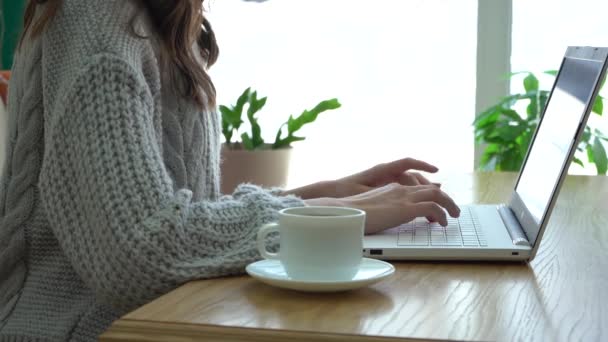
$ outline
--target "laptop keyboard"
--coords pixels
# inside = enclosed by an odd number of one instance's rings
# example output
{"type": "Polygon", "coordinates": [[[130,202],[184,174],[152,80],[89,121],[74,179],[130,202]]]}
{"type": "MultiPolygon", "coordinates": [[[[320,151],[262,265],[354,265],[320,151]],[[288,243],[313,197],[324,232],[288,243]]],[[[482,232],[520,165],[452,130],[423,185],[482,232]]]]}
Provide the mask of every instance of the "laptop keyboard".
{"type": "Polygon", "coordinates": [[[475,212],[469,207],[461,207],[461,216],[457,219],[448,216],[448,225],[444,227],[437,223],[430,223],[424,218],[417,218],[413,221],[399,226],[398,241],[398,245],[415,246],[459,246],[470,247],[487,246],[487,242],[479,226],[479,222],[475,212]]]}

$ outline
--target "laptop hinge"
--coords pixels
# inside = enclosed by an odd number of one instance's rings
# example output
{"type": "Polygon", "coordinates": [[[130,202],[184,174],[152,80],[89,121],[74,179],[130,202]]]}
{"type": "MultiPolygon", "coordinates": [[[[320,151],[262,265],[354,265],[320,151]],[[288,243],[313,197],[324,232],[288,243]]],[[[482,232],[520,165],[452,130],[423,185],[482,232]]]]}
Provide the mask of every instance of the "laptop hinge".
{"type": "Polygon", "coordinates": [[[497,209],[503,221],[512,240],[514,245],[525,246],[530,246],[529,240],[527,239],[526,235],[518,221],[512,211],[508,206],[502,204],[497,206],[497,209]]]}

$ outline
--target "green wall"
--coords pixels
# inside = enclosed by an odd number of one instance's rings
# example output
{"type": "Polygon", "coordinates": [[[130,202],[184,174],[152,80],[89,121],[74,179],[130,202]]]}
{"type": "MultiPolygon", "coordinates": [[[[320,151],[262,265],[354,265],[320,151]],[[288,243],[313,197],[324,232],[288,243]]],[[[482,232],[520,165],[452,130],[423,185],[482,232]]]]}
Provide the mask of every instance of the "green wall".
{"type": "Polygon", "coordinates": [[[18,43],[22,26],[23,14],[25,8],[26,0],[0,0],[1,12],[2,17],[1,22],[4,29],[4,34],[2,38],[0,67],[1,70],[10,69],[12,65],[14,49],[18,43]]]}

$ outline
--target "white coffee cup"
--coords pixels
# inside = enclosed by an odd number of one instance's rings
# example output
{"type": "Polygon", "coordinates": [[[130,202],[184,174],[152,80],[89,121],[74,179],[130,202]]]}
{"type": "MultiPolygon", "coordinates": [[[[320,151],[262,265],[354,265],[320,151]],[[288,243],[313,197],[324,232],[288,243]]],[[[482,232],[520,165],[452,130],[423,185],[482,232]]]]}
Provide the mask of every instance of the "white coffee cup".
{"type": "Polygon", "coordinates": [[[271,223],[264,226],[259,230],[257,238],[259,252],[264,258],[280,260],[288,276],[294,279],[320,281],[348,280],[353,278],[358,272],[362,258],[363,239],[365,220],[365,212],[357,209],[338,207],[312,207],[287,208],[279,211],[278,223],[271,223]],[[266,248],[266,236],[272,232],[279,232],[280,238],[279,253],[269,253],[266,248]]]}

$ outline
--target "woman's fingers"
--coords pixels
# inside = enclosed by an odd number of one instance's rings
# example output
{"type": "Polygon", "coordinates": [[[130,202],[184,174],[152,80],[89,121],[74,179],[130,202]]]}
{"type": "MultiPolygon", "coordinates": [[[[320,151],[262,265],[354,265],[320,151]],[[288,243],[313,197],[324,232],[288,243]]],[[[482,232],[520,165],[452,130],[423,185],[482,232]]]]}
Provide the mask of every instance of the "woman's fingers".
{"type": "Polygon", "coordinates": [[[406,158],[389,163],[389,170],[397,174],[402,173],[409,170],[417,170],[429,172],[434,173],[438,171],[437,167],[423,161],[411,158],[406,158]]]}
{"type": "Polygon", "coordinates": [[[438,188],[433,186],[433,188],[420,190],[415,192],[411,194],[410,198],[412,201],[417,203],[422,202],[433,202],[438,204],[447,210],[451,217],[458,217],[460,213],[460,209],[450,197],[446,193],[442,191],[438,188]]]}
{"type": "Polygon", "coordinates": [[[423,161],[411,158],[405,158],[387,163],[379,164],[367,170],[342,178],[342,181],[352,182],[365,185],[372,187],[379,187],[394,182],[406,185],[431,184],[424,176],[417,172],[406,172],[410,170],[418,170],[433,173],[438,171],[437,167],[423,161]]]}
{"type": "Polygon", "coordinates": [[[397,180],[398,183],[405,186],[409,186],[424,185],[428,184],[428,180],[426,184],[421,182],[419,177],[417,177],[415,173],[410,172],[406,172],[401,174],[397,180]]]}
{"type": "Polygon", "coordinates": [[[420,184],[421,185],[407,186],[402,186],[401,188],[409,193],[410,192],[412,193],[421,191],[428,190],[438,189],[436,185],[432,184],[428,185],[424,185],[420,184]]]}
{"type": "Polygon", "coordinates": [[[398,177],[397,182],[403,185],[411,186],[418,185],[432,185],[437,187],[441,187],[441,183],[432,182],[427,178],[423,175],[418,172],[413,172],[405,172],[398,177]]]}
{"type": "Polygon", "coordinates": [[[416,217],[425,216],[433,221],[438,223],[443,226],[447,226],[447,216],[444,210],[437,203],[433,202],[421,202],[412,204],[412,208],[416,217]]]}
{"type": "Polygon", "coordinates": [[[381,198],[382,194],[386,193],[391,191],[399,185],[390,183],[382,187],[377,187],[375,188],[369,187],[367,191],[354,195],[346,197],[350,200],[368,200],[372,201],[377,198],[381,198]]]}
{"type": "Polygon", "coordinates": [[[418,183],[424,185],[428,185],[432,184],[428,179],[421,174],[417,172],[411,172],[412,175],[417,179],[418,183]]]}

